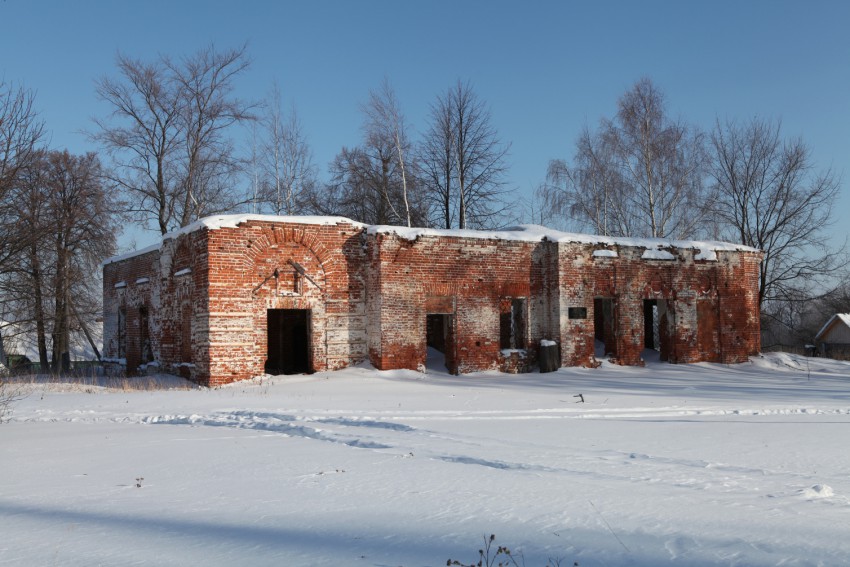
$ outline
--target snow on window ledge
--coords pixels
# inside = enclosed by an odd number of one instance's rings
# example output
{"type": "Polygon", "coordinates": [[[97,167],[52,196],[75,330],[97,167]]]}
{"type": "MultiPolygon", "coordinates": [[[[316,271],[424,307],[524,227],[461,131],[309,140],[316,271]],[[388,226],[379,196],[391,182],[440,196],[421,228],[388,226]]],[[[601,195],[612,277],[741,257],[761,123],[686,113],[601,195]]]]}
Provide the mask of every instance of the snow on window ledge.
{"type": "Polygon", "coordinates": [[[114,286],[115,289],[125,288],[127,287],[127,283],[124,281],[118,281],[114,286]]]}
{"type": "Polygon", "coordinates": [[[640,258],[650,260],[663,260],[667,261],[676,259],[676,256],[670,252],[666,250],[654,249],[646,249],[640,258]]]}
{"type": "Polygon", "coordinates": [[[717,261],[717,255],[715,250],[709,248],[700,249],[699,253],[695,255],[694,259],[700,261],[698,260],[709,261],[717,261]]]}
{"type": "Polygon", "coordinates": [[[185,268],[175,272],[174,276],[177,277],[189,274],[192,272],[191,268],[185,268]]]}
{"type": "Polygon", "coordinates": [[[149,283],[149,278],[145,277],[140,277],[142,278],[138,278],[135,283],[138,285],[143,284],[149,283]]]}
{"type": "Polygon", "coordinates": [[[500,352],[502,356],[506,358],[510,358],[514,353],[520,358],[525,358],[527,355],[527,351],[524,349],[501,349],[500,352]]]}
{"type": "Polygon", "coordinates": [[[593,257],[598,258],[614,258],[618,257],[618,253],[614,250],[604,249],[599,249],[593,251],[593,257]]]}

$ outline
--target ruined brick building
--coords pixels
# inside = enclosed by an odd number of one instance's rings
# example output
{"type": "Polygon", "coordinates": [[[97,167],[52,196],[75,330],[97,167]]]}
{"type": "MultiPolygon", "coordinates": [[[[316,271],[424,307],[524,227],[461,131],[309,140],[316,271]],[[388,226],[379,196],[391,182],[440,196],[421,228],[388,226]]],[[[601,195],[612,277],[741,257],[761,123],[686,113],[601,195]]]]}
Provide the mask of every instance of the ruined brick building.
{"type": "Polygon", "coordinates": [[[605,238],[565,233],[529,226],[500,232],[435,230],[363,225],[343,218],[236,215],[208,218],[166,236],[160,245],[109,260],[104,265],[104,349],[107,359],[133,373],[154,366],[210,386],[270,373],[298,373],[342,368],[366,360],[379,369],[424,369],[430,347],[443,353],[448,370],[459,373],[496,369],[519,373],[534,368],[541,345],[557,348],[560,366],[593,365],[602,352],[625,365],[639,365],[645,348],[657,349],[662,360],[679,363],[703,361],[738,363],[760,350],[757,282],[761,253],[754,249],[725,243],[605,238]]]}

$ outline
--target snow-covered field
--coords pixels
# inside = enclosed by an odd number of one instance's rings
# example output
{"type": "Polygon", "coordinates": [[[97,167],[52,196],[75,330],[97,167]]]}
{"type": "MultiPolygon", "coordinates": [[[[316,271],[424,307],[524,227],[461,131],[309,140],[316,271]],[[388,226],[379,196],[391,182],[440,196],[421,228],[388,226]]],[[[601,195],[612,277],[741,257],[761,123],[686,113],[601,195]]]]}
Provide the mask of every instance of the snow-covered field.
{"type": "Polygon", "coordinates": [[[520,565],[543,566],[550,557],[567,566],[839,565],[850,565],[850,363],[773,354],[737,366],[648,364],[646,368],[563,369],[553,374],[452,376],[439,372],[379,372],[366,367],[331,373],[269,379],[212,390],[129,391],[94,387],[33,384],[0,431],[0,565],[145,565],[404,566],[445,565],[448,558],[474,564],[484,535],[496,534],[496,543],[510,546],[520,565]]]}

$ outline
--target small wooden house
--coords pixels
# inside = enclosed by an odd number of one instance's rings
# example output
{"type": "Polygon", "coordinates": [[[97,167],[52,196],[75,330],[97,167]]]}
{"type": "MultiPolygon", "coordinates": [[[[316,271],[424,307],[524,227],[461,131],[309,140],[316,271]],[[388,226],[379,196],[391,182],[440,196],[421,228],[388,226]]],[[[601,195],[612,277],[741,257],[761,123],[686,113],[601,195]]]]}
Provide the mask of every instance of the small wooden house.
{"type": "Polygon", "coordinates": [[[831,317],[818,333],[815,338],[820,354],[825,357],[842,360],[850,360],[850,313],[837,313],[831,317]]]}

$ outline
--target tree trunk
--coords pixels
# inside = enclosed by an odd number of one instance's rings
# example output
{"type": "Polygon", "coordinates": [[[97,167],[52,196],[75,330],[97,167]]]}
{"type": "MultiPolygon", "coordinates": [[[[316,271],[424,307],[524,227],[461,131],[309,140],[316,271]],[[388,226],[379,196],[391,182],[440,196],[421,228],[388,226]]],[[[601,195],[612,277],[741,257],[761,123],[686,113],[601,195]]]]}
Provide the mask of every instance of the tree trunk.
{"type": "Polygon", "coordinates": [[[40,262],[36,245],[34,242],[31,247],[32,278],[33,282],[34,317],[36,322],[37,342],[40,368],[43,373],[49,369],[49,364],[47,351],[45,317],[42,290],[42,277],[40,267],[40,262]]]}
{"type": "Polygon", "coordinates": [[[53,336],[52,372],[57,374],[69,371],[69,333],[67,312],[68,282],[67,252],[62,245],[63,240],[61,236],[57,241],[57,258],[55,296],[55,310],[53,336]]]}
{"type": "Polygon", "coordinates": [[[0,329],[0,364],[7,366],[7,361],[4,346],[2,334],[2,329],[0,329]]]}

